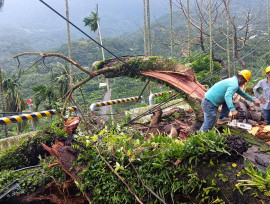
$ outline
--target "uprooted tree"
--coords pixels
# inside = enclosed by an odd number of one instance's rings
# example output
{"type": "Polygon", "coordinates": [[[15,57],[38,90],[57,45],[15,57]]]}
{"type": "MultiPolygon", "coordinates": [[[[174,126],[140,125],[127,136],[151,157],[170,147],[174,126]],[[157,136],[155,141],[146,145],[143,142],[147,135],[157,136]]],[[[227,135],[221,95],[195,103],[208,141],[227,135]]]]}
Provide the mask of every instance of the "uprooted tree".
{"type": "MultiPolygon", "coordinates": [[[[38,62],[43,61],[44,65],[46,66],[44,62],[45,58],[50,57],[58,57],[63,59],[67,61],[83,72],[89,75],[88,76],[70,88],[70,90],[64,95],[62,99],[65,99],[64,107],[66,106],[67,102],[70,98],[71,94],[78,88],[83,85],[88,81],[99,75],[105,76],[107,78],[111,78],[121,76],[138,77],[144,79],[148,78],[152,79],[157,80],[171,87],[184,94],[189,101],[195,104],[198,109],[200,109],[200,105],[198,104],[206,91],[204,87],[197,81],[193,70],[173,60],[168,59],[161,57],[141,57],[143,56],[135,57],[124,57],[113,59],[111,59],[93,63],[93,67],[95,71],[91,72],[87,70],[82,66],[76,62],[69,58],[63,55],[56,53],[47,53],[27,52],[14,56],[20,63],[19,57],[26,55],[39,55],[40,57],[35,61],[32,64],[26,71],[38,63],[38,62]]],[[[201,113],[201,110],[196,113],[201,113]]]]}

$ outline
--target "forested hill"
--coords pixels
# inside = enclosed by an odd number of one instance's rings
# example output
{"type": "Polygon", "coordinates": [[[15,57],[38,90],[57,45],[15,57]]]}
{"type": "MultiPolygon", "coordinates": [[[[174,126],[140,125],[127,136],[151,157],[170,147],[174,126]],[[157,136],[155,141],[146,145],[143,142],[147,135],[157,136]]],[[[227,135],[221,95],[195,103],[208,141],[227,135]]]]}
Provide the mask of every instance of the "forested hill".
{"type": "MultiPolygon", "coordinates": [[[[0,63],[3,69],[7,70],[11,70],[16,67],[16,63],[12,60],[12,56],[22,52],[33,51],[47,51],[61,46],[60,50],[62,49],[67,40],[66,29],[66,22],[36,0],[28,0],[24,6],[20,0],[11,1],[5,2],[5,6],[2,12],[0,12],[0,24],[1,28],[0,37],[0,63]],[[24,15],[19,16],[14,14],[21,12],[22,8],[25,8],[24,15]],[[31,9],[30,5],[37,5],[31,9]]],[[[119,0],[117,4],[112,4],[107,0],[99,1],[99,13],[101,20],[101,29],[103,38],[109,42],[114,42],[113,48],[118,56],[125,55],[143,54],[141,42],[142,34],[141,28],[143,24],[142,2],[136,0],[128,1],[119,0]]],[[[153,34],[158,33],[162,34],[155,40],[163,39],[168,44],[169,34],[169,9],[166,1],[156,1],[151,2],[151,14],[153,34]],[[160,27],[160,29],[154,29],[160,27]]],[[[267,30],[267,24],[265,15],[266,13],[265,8],[266,2],[258,0],[246,0],[244,5],[242,0],[236,0],[231,2],[231,13],[238,18],[244,17],[250,7],[254,15],[261,14],[260,18],[256,17],[253,24],[259,26],[261,30],[267,30]]],[[[75,3],[70,0],[70,20],[91,36],[97,38],[97,33],[90,32],[89,27],[85,27],[82,21],[84,17],[87,17],[91,11],[95,11],[95,4],[90,4],[85,0],[80,0],[75,3]]],[[[180,13],[179,5],[176,2],[173,6],[174,12],[174,24],[175,35],[185,28],[181,26],[186,25],[186,20],[180,13]]],[[[88,40],[85,36],[71,26],[71,38],[74,42],[83,39],[88,40]]],[[[59,12],[64,13],[64,5],[54,1],[47,1],[47,3],[55,7],[59,12]]],[[[164,50],[164,46],[161,45],[155,50],[156,54],[169,52],[169,48],[164,50]]],[[[73,50],[75,56],[79,54],[77,50],[77,45],[73,50]]],[[[82,63],[86,66],[93,61],[86,63],[82,63]]],[[[91,45],[92,49],[96,49],[94,45],[91,45]]],[[[80,52],[81,56],[87,54],[80,52]]],[[[194,7],[190,6],[194,13],[194,7]]],[[[97,54],[90,53],[92,56],[97,54]]],[[[29,61],[28,57],[25,61],[29,61]]]]}

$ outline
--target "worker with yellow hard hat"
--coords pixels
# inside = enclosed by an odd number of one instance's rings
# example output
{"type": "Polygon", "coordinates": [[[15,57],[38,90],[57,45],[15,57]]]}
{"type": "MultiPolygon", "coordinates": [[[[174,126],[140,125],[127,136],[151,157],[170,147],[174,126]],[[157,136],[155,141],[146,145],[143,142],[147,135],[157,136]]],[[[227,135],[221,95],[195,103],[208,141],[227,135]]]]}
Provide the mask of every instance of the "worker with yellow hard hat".
{"type": "Polygon", "coordinates": [[[256,98],[259,99],[262,104],[262,105],[264,116],[265,121],[268,126],[270,123],[270,66],[269,66],[265,68],[265,73],[267,77],[267,78],[260,80],[256,86],[254,86],[253,91],[255,95],[256,98]],[[263,92],[261,93],[260,94],[260,89],[263,92]]]}
{"type": "Polygon", "coordinates": [[[206,92],[204,97],[202,101],[202,106],[204,113],[204,121],[200,131],[206,132],[212,129],[214,125],[216,118],[219,106],[222,105],[222,109],[220,115],[221,116],[220,120],[225,120],[229,121],[228,115],[230,110],[233,116],[237,114],[237,111],[234,106],[232,99],[234,94],[237,93],[248,100],[252,102],[257,106],[260,106],[260,102],[258,100],[254,100],[251,96],[244,92],[240,87],[251,79],[251,72],[248,70],[239,71],[237,75],[220,81],[215,84],[206,92]]]}

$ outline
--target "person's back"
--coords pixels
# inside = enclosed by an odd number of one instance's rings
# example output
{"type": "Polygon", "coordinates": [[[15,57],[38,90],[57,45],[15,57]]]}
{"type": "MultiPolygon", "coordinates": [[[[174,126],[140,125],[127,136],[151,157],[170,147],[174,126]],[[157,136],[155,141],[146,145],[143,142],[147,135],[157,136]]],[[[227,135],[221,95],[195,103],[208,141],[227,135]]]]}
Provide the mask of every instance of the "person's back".
{"type": "Polygon", "coordinates": [[[225,102],[225,99],[226,95],[231,95],[231,97],[232,97],[239,87],[237,77],[235,76],[233,77],[231,77],[216,83],[216,84],[209,89],[205,95],[205,98],[212,102],[217,107],[225,102]]]}

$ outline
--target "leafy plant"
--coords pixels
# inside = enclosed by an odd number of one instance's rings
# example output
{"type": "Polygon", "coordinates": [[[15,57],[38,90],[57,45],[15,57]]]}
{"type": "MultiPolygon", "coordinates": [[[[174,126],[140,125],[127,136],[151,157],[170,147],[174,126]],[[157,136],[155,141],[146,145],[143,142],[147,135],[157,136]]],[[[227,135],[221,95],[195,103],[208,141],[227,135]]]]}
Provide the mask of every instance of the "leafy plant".
{"type": "Polygon", "coordinates": [[[255,168],[250,162],[249,165],[244,169],[246,170],[242,171],[240,175],[248,175],[250,178],[251,179],[239,180],[239,183],[236,184],[237,189],[243,194],[243,192],[249,189],[253,189],[255,190],[255,195],[259,195],[258,194],[256,191],[258,191],[262,193],[267,196],[270,196],[270,165],[265,171],[255,168]],[[242,186],[242,191],[241,189],[242,186]]]}

